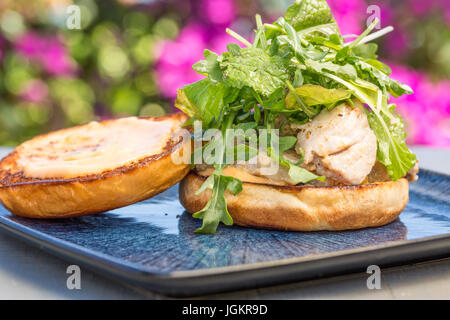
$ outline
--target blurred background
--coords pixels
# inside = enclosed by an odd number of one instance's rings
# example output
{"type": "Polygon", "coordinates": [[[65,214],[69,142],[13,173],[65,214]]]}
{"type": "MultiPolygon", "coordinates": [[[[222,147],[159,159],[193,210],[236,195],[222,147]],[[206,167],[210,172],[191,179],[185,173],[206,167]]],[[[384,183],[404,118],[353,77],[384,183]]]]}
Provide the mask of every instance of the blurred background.
{"type": "MultiPolygon", "coordinates": [[[[191,68],[192,64],[201,59],[204,47],[220,53],[225,50],[227,43],[234,40],[225,33],[226,26],[251,39],[255,13],[260,13],[269,23],[281,15],[294,0],[111,0],[107,1],[79,0],[0,0],[0,145],[15,145],[37,134],[60,128],[102,119],[131,115],[156,116],[174,111],[173,104],[177,88],[200,78],[191,68]],[[80,8],[81,30],[69,30],[67,21],[71,14],[66,8],[74,4],[80,8]]],[[[450,2],[446,0],[328,0],[343,34],[358,34],[364,30],[368,17],[374,12],[367,9],[371,4],[380,7],[381,27],[393,25],[396,30],[379,41],[381,59],[392,67],[394,78],[410,85],[415,91],[414,95],[393,99],[407,126],[409,143],[450,148],[450,2]]]]}

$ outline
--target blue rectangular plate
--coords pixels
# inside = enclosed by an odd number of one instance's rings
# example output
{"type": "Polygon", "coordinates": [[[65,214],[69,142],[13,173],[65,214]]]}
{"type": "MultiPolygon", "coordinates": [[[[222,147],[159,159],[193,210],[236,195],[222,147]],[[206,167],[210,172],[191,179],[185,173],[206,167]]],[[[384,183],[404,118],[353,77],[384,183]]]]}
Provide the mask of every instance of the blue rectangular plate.
{"type": "Polygon", "coordinates": [[[178,200],[178,190],[176,186],[148,200],[123,208],[92,216],[59,220],[35,220],[14,216],[0,205],[0,227],[25,240],[62,257],[90,268],[106,276],[169,295],[188,296],[239,289],[250,288],[366,270],[368,265],[391,266],[415,261],[450,256],[450,177],[422,169],[419,181],[410,185],[410,201],[399,219],[386,226],[353,231],[333,232],[285,232],[221,226],[215,236],[194,234],[194,230],[202,223],[185,212],[178,200]]]}

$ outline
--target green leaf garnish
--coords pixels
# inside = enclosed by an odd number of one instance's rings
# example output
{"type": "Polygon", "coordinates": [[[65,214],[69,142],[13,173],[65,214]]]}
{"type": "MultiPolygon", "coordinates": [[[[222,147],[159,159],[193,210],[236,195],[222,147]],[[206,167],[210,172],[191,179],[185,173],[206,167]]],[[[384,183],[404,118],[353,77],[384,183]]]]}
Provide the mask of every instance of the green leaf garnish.
{"type": "Polygon", "coordinates": [[[223,78],[218,59],[220,57],[215,53],[207,49],[204,52],[205,60],[200,61],[193,65],[193,69],[199,73],[203,75],[207,75],[213,82],[222,81],[223,78]]]}
{"type": "Polygon", "coordinates": [[[214,119],[218,119],[224,105],[224,98],[227,92],[226,86],[221,82],[215,83],[208,79],[204,79],[177,90],[177,98],[175,104],[177,108],[178,108],[190,116],[195,116],[204,123],[207,127],[214,119]]]}
{"type": "Polygon", "coordinates": [[[297,31],[311,27],[326,24],[334,20],[330,8],[325,0],[303,1],[298,0],[292,5],[288,8],[285,17],[286,21],[290,23],[295,29],[297,31]]]}
{"type": "Polygon", "coordinates": [[[324,181],[326,177],[320,177],[303,168],[298,166],[294,164],[289,164],[289,175],[291,180],[295,183],[305,183],[309,182],[313,180],[317,180],[324,181]]]}
{"type": "Polygon", "coordinates": [[[257,48],[242,48],[237,55],[230,52],[224,52],[223,59],[220,63],[225,79],[226,85],[237,88],[242,88],[245,86],[252,88],[258,93],[267,96],[283,85],[284,81],[288,80],[288,71],[286,67],[286,60],[278,56],[269,56],[264,50],[257,48]]]}
{"type": "Polygon", "coordinates": [[[205,234],[206,233],[214,234],[220,222],[221,222],[229,226],[233,224],[233,220],[228,211],[224,194],[227,189],[232,193],[235,194],[239,193],[242,189],[242,182],[235,178],[218,174],[213,174],[206,180],[199,191],[202,192],[207,189],[212,189],[212,194],[210,199],[206,206],[200,211],[193,214],[193,218],[198,218],[204,220],[201,228],[197,229],[195,233],[205,234]]]}
{"type": "MultiPolygon", "coordinates": [[[[298,96],[302,98],[303,102],[308,106],[325,105],[334,105],[341,101],[351,98],[351,92],[347,90],[339,88],[337,89],[328,89],[318,85],[308,84],[295,88],[295,92],[298,96]]],[[[291,92],[289,92],[286,97],[286,108],[293,109],[299,107],[296,101],[294,94],[291,92]]]]}

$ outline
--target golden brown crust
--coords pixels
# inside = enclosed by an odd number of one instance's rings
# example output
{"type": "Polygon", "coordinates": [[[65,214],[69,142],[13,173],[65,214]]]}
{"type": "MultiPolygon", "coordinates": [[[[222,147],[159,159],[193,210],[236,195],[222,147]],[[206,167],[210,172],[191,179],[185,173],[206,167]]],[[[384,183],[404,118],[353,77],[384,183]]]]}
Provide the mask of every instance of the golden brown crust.
{"type": "MultiPolygon", "coordinates": [[[[81,216],[105,211],[132,204],[150,197],[161,192],[180,181],[189,171],[189,165],[172,163],[172,153],[183,153],[183,141],[180,136],[169,140],[161,153],[140,159],[132,164],[94,174],[67,179],[55,177],[42,179],[26,177],[18,167],[16,162],[18,155],[16,150],[3,159],[0,163],[0,200],[7,209],[18,215],[33,218],[61,218],[81,216]]],[[[176,114],[158,118],[145,118],[154,121],[158,121],[171,118],[181,123],[188,118],[182,114],[176,114]]]]}
{"type": "MultiPolygon", "coordinates": [[[[236,225],[275,229],[301,231],[338,230],[357,229],[384,225],[393,221],[397,218],[408,202],[408,181],[403,178],[396,181],[392,181],[372,184],[348,186],[325,187],[303,186],[280,186],[243,182],[243,191],[235,196],[227,191],[225,195],[229,212],[236,225]]],[[[199,195],[194,195],[205,179],[192,172],[181,181],[179,194],[180,201],[187,211],[192,213],[201,210],[207,202],[211,194],[210,189],[199,195]]]]}

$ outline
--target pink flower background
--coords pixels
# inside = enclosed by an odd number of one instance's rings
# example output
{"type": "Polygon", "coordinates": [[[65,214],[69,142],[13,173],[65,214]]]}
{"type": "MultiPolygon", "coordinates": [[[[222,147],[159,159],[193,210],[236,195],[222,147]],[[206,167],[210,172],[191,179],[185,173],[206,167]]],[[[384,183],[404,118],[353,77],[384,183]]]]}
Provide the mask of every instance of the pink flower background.
{"type": "MultiPolygon", "coordinates": [[[[30,8],[28,0],[15,0],[10,7],[0,7],[0,66],[0,144],[16,144],[36,134],[97,119],[130,115],[151,115],[174,111],[173,104],[177,88],[203,78],[192,70],[192,65],[203,57],[203,50],[207,48],[218,53],[225,51],[227,42],[237,42],[224,31],[228,27],[251,40],[255,13],[261,13],[265,21],[271,22],[283,13],[292,0],[261,0],[249,1],[227,0],[164,0],[145,1],[139,0],[83,1],[97,7],[85,30],[67,32],[62,25],[55,25],[55,21],[63,21],[65,12],[51,13],[52,4],[58,0],[34,0],[42,5],[30,8]],[[5,19],[11,11],[16,12],[13,20],[5,19]],[[9,21],[19,22],[16,28],[11,28],[9,21]],[[17,19],[18,13],[23,18],[23,26],[17,19]]],[[[411,86],[416,93],[391,100],[406,123],[409,144],[418,144],[450,148],[450,4],[449,0],[327,0],[343,34],[359,34],[364,30],[369,16],[368,7],[375,4],[380,10],[381,27],[392,25],[396,30],[378,41],[380,59],[392,67],[392,77],[411,86]]]]}
{"type": "MultiPolygon", "coordinates": [[[[158,74],[158,83],[161,89],[161,93],[167,97],[172,98],[176,97],[176,88],[195,81],[201,78],[190,66],[202,58],[202,52],[205,47],[219,53],[225,50],[226,43],[234,40],[223,32],[226,27],[234,27],[233,22],[236,18],[235,0],[225,0],[211,1],[203,0],[197,10],[206,13],[206,19],[189,21],[176,40],[162,42],[159,51],[159,57],[156,69],[158,74]]],[[[397,110],[405,120],[408,133],[407,143],[412,144],[421,144],[442,147],[450,147],[450,80],[431,81],[426,72],[417,70],[382,58],[393,70],[392,77],[411,86],[414,91],[413,95],[392,99],[392,102],[397,104],[397,110]]],[[[366,11],[368,4],[362,0],[334,0],[329,2],[332,11],[343,34],[359,34],[365,29],[364,22],[368,15],[366,11]]],[[[450,7],[447,0],[428,1],[418,0],[409,0],[410,11],[417,17],[421,17],[436,7],[444,8],[447,21],[450,25],[450,7]]],[[[392,52],[391,56],[398,58],[406,51],[409,35],[400,28],[396,28],[394,32],[386,36],[386,51],[392,52]]],[[[380,9],[382,26],[395,25],[392,13],[394,9],[389,6],[389,2],[379,4],[380,9]]]]}

